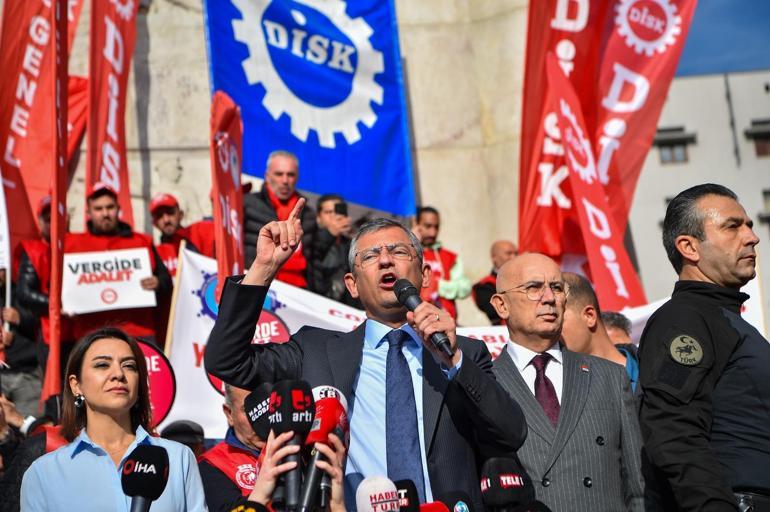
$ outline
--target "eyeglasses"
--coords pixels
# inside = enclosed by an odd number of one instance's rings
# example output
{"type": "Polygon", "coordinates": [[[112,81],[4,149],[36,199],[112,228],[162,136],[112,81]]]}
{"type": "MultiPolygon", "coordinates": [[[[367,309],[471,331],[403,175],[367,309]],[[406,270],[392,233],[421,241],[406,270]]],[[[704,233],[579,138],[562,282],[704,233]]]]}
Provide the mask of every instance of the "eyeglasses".
{"type": "Polygon", "coordinates": [[[498,293],[503,294],[510,292],[517,292],[524,293],[529,300],[534,301],[540,301],[544,295],[547,287],[551,290],[556,299],[565,299],[569,292],[569,287],[567,283],[562,281],[556,281],[548,283],[535,281],[531,281],[503,291],[498,293]]]}
{"type": "Polygon", "coordinates": [[[410,244],[400,243],[392,243],[373,247],[361,250],[356,253],[356,257],[360,257],[360,266],[363,268],[369,267],[379,260],[382,250],[385,249],[390,256],[396,260],[411,261],[414,257],[410,244]]]}

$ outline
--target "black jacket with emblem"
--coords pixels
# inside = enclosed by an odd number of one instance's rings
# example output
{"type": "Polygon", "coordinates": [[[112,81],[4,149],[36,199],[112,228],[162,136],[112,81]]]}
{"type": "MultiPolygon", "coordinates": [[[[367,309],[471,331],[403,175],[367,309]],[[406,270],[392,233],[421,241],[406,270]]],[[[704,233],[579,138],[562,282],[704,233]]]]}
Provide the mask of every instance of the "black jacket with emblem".
{"type": "Polygon", "coordinates": [[[740,317],[740,307],[749,296],[735,290],[704,282],[678,281],[675,286],[672,298],[652,315],[642,335],[639,353],[641,390],[640,420],[646,455],[645,474],[648,510],[684,511],[739,510],[732,490],[744,490],[770,494],[770,430],[770,345],[757,330],[740,317]]]}

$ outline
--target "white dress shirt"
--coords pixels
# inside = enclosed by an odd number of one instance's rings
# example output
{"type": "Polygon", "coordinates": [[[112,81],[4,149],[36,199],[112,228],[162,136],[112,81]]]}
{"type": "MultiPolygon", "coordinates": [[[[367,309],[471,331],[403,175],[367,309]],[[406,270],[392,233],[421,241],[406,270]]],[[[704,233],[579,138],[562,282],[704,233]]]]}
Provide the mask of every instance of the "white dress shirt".
{"type": "MultiPolygon", "coordinates": [[[[532,363],[533,358],[540,354],[512,341],[508,341],[506,349],[512,360],[531,392],[535,395],[535,386],[536,371],[532,363]]],[[[545,371],[546,376],[553,384],[559,402],[561,405],[562,398],[563,376],[563,358],[560,344],[556,342],[545,352],[553,357],[546,366],[545,371]]]]}

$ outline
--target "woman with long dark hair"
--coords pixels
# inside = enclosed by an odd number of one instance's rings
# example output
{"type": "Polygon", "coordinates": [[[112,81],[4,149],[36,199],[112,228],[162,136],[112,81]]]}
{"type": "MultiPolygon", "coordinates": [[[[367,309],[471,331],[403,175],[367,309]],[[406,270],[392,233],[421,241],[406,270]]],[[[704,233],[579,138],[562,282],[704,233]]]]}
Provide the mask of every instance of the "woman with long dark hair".
{"type": "Polygon", "coordinates": [[[129,510],[131,501],[121,490],[121,471],[126,458],[139,443],[157,445],[166,449],[169,457],[168,481],[162,495],[152,505],[153,512],[170,511],[205,510],[205,502],[199,472],[192,452],[182,444],[152,436],[147,366],[142,351],[135,340],[119,329],[104,328],[87,335],[73,349],[68,361],[66,372],[67,381],[63,396],[62,435],[71,443],[36,460],[24,475],[21,493],[21,509],[30,511],[55,510],[75,510],[84,511],[129,510]]]}

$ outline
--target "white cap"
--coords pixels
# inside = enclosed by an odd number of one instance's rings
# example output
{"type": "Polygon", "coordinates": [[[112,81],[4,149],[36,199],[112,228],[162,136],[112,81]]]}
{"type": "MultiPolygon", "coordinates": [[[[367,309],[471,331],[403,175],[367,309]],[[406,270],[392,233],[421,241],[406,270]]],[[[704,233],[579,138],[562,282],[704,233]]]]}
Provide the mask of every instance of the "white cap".
{"type": "Polygon", "coordinates": [[[363,480],[358,487],[356,494],[356,505],[358,512],[391,512],[399,510],[399,495],[396,485],[386,477],[382,476],[371,476],[363,480]]]}

